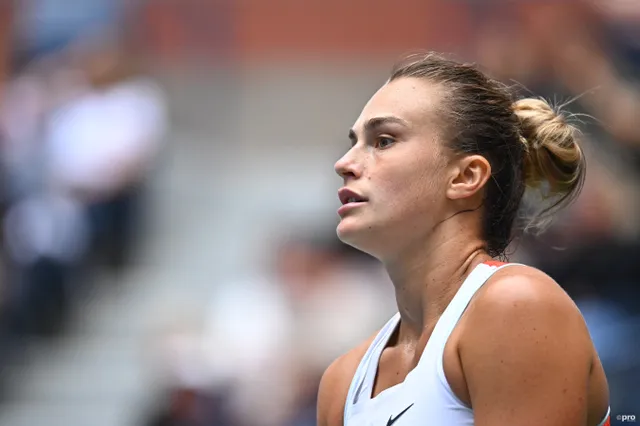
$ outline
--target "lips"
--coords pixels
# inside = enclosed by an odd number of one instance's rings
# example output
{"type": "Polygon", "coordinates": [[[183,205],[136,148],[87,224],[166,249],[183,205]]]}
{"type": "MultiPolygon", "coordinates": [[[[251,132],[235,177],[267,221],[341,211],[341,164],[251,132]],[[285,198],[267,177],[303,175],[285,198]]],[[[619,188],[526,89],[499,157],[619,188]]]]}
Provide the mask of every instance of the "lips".
{"type": "Polygon", "coordinates": [[[363,196],[347,188],[343,188],[338,191],[338,195],[340,200],[343,205],[352,203],[364,202],[368,200],[363,196]]]}

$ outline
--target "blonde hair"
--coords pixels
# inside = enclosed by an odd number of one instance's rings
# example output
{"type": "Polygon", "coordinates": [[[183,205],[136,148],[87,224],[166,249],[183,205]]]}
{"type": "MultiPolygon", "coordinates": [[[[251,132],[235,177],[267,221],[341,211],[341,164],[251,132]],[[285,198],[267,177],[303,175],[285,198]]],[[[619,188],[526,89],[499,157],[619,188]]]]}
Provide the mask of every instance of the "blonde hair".
{"type": "Polygon", "coordinates": [[[529,223],[528,227],[542,231],[548,225],[553,214],[559,209],[574,201],[580,193],[584,182],[586,171],[586,160],[582,149],[578,141],[579,132],[577,128],[568,122],[566,116],[560,111],[554,109],[546,100],[534,98],[524,98],[513,103],[513,109],[519,121],[520,126],[521,142],[525,146],[524,169],[524,180],[527,188],[537,190],[545,198],[555,199],[553,203],[529,223]]]}

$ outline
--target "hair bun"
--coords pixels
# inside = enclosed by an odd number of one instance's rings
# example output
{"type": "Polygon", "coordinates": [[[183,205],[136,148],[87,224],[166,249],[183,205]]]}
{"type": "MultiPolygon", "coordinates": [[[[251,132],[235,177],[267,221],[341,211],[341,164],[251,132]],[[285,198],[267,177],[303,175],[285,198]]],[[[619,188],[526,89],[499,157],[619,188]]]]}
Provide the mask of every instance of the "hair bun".
{"type": "Polygon", "coordinates": [[[583,153],[577,141],[578,130],[566,121],[565,117],[553,109],[544,99],[526,98],[516,101],[513,105],[514,111],[520,122],[521,141],[526,145],[525,163],[524,168],[526,185],[530,188],[538,188],[547,187],[545,193],[550,196],[559,195],[568,195],[575,192],[583,183],[585,171],[585,161],[583,153]]]}

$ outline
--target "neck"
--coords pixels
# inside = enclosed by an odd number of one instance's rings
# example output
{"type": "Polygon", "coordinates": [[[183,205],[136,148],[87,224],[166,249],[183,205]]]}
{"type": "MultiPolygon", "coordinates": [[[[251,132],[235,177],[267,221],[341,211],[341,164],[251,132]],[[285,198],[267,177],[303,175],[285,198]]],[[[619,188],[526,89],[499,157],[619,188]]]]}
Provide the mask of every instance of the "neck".
{"type": "Polygon", "coordinates": [[[419,340],[425,328],[434,324],[442,314],[469,273],[479,264],[492,258],[484,250],[484,242],[478,238],[471,238],[467,232],[461,232],[466,228],[452,224],[446,228],[435,229],[428,239],[405,250],[393,260],[383,262],[395,287],[396,299],[401,319],[400,335],[409,340],[419,340]]]}

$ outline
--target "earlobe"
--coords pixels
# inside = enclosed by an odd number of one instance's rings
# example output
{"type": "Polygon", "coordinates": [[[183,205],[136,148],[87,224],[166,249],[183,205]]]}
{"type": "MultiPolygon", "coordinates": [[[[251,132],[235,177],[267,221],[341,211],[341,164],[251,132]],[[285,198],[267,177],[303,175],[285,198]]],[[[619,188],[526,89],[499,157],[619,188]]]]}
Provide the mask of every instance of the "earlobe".
{"type": "Polygon", "coordinates": [[[479,192],[484,186],[491,175],[491,167],[488,161],[483,156],[477,155],[471,155],[461,159],[453,171],[451,180],[447,189],[447,197],[451,199],[461,199],[468,198],[479,192]]]}

